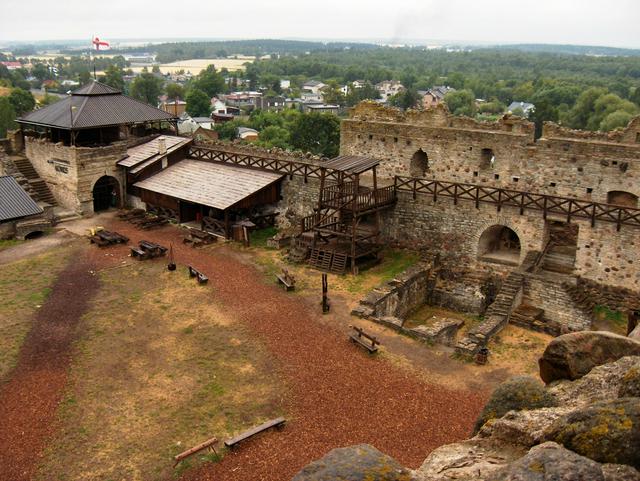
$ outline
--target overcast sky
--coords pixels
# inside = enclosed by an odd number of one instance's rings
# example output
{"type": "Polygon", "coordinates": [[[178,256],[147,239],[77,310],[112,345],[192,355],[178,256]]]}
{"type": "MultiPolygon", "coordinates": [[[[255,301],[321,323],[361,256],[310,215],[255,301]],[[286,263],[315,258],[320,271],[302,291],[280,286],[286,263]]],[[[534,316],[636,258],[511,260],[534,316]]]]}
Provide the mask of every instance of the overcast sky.
{"type": "Polygon", "coordinates": [[[128,38],[204,37],[211,38],[272,38],[373,39],[401,42],[411,39],[500,43],[563,43],[628,47],[640,47],[640,0],[386,0],[322,0],[318,1],[284,0],[192,0],[188,1],[164,0],[143,1],[121,0],[0,0],[0,41],[91,38],[92,33],[105,39],[128,38]]]}

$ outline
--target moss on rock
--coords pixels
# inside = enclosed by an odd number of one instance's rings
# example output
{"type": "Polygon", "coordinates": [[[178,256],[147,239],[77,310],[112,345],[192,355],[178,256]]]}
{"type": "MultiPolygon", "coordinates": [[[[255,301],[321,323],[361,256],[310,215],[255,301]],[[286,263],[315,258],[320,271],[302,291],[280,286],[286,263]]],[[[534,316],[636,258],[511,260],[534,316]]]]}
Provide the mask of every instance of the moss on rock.
{"type": "Polygon", "coordinates": [[[546,391],[543,385],[533,378],[528,376],[517,376],[506,381],[495,389],[476,422],[474,429],[474,434],[477,433],[484,424],[493,419],[500,418],[508,412],[513,410],[518,411],[536,409],[555,406],[555,401],[552,395],[546,391]]]}
{"type": "Polygon", "coordinates": [[[640,368],[636,367],[631,367],[623,377],[621,381],[618,393],[619,397],[640,397],[640,368]]]}

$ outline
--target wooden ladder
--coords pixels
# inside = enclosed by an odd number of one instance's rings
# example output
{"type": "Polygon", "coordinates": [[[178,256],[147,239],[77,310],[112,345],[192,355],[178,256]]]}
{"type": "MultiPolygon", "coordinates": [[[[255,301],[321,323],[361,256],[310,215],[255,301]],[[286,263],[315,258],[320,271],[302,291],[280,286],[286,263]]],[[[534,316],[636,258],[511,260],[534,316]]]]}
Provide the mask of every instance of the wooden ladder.
{"type": "Polygon", "coordinates": [[[340,253],[336,252],[333,256],[333,260],[331,266],[331,272],[338,274],[344,274],[346,269],[348,259],[348,255],[345,253],[340,253]]]}

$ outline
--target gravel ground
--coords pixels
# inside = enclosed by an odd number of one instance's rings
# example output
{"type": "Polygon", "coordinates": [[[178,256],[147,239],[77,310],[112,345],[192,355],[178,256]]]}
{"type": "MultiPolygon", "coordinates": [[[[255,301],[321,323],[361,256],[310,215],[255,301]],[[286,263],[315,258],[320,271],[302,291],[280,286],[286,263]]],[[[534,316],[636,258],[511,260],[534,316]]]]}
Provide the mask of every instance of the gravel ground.
{"type": "Polygon", "coordinates": [[[34,473],[44,448],[55,427],[54,422],[57,408],[62,397],[67,378],[73,340],[76,334],[76,326],[92,297],[98,291],[98,281],[92,272],[95,268],[90,258],[81,253],[59,276],[47,300],[37,313],[30,331],[22,346],[16,367],[10,374],[6,383],[0,386],[0,480],[13,481],[29,480],[34,473]]]}
{"type": "MultiPolygon", "coordinates": [[[[132,244],[144,238],[168,246],[172,241],[179,270],[189,263],[209,276],[213,302],[218,302],[231,311],[263,341],[280,366],[280,373],[289,388],[284,394],[287,424],[284,430],[266,433],[244,443],[217,464],[208,464],[186,473],[183,480],[266,481],[287,481],[305,465],[334,448],[359,443],[369,443],[408,466],[416,468],[433,448],[468,437],[475,419],[482,408],[487,394],[474,391],[453,390],[436,384],[428,384],[379,357],[372,357],[353,345],[336,329],[330,328],[317,310],[312,311],[301,299],[263,281],[262,274],[225,253],[225,247],[208,252],[183,246],[179,229],[168,227],[153,231],[141,231],[126,223],[115,220],[107,227],[130,237],[132,244]]],[[[120,246],[104,250],[102,255],[116,265],[124,260],[128,248],[120,246]]]]}

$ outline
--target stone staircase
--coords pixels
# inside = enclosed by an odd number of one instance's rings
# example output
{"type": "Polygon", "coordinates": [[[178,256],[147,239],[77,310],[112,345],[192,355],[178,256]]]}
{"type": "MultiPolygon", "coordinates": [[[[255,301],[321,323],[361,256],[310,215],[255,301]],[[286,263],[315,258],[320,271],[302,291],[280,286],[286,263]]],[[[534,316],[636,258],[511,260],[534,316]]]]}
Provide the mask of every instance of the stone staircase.
{"type": "Polygon", "coordinates": [[[546,327],[543,319],[544,315],[544,310],[531,305],[525,300],[516,308],[512,311],[509,322],[517,326],[542,332],[546,332],[546,327]]]}
{"type": "Polygon", "coordinates": [[[559,245],[552,243],[542,259],[541,265],[541,269],[545,271],[568,275],[573,275],[576,257],[576,247],[568,245],[559,245]]]}
{"type": "Polygon", "coordinates": [[[498,293],[494,302],[490,305],[485,313],[485,320],[467,333],[466,337],[460,340],[455,347],[456,353],[463,356],[474,356],[481,348],[486,346],[491,337],[492,337],[506,326],[523,289],[524,281],[524,274],[518,271],[512,271],[507,277],[503,283],[498,293]]]}
{"type": "Polygon", "coordinates": [[[14,156],[9,157],[16,169],[27,181],[31,189],[26,189],[34,199],[37,201],[46,203],[52,206],[57,206],[58,204],[49,188],[44,180],[40,178],[30,161],[25,156],[14,156]]]}

